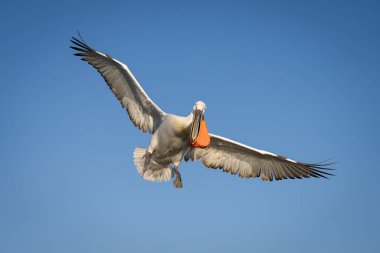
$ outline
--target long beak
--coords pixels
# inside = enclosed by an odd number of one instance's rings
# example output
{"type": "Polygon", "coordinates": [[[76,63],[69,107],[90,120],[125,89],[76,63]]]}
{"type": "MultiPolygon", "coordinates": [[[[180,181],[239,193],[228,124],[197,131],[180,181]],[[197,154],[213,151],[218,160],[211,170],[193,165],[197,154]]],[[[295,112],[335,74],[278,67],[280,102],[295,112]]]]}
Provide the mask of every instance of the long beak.
{"type": "Polygon", "coordinates": [[[203,116],[203,111],[201,110],[195,110],[193,114],[194,114],[193,119],[192,128],[191,126],[190,139],[191,143],[193,143],[197,140],[200,130],[201,120],[202,122],[203,116]]]}

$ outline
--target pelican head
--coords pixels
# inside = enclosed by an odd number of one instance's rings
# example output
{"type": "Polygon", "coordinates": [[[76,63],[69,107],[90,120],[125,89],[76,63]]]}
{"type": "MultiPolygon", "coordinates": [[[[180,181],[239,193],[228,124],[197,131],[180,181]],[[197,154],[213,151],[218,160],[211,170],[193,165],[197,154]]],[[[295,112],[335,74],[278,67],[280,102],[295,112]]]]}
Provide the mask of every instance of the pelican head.
{"type": "Polygon", "coordinates": [[[204,102],[200,101],[197,101],[193,108],[193,121],[192,123],[190,135],[190,139],[191,143],[195,142],[197,140],[200,130],[200,128],[202,120],[204,120],[204,115],[206,108],[206,106],[204,102]]]}
{"type": "Polygon", "coordinates": [[[204,114],[206,107],[206,106],[204,102],[203,101],[199,101],[197,102],[196,102],[193,108],[193,112],[197,110],[202,111],[204,114]]]}

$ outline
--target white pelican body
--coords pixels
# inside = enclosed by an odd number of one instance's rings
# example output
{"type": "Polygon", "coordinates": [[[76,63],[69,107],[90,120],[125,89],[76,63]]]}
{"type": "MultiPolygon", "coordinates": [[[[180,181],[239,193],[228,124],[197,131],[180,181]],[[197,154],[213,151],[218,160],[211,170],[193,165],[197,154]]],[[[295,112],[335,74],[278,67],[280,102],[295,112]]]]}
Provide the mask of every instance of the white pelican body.
{"type": "MultiPolygon", "coordinates": [[[[190,130],[193,120],[193,116],[191,113],[187,118],[169,114],[165,116],[163,121],[157,130],[152,136],[148,149],[136,148],[134,154],[135,162],[137,169],[146,180],[157,181],[168,181],[172,176],[171,164],[176,171],[178,167],[189,147],[190,137],[190,130]],[[149,161],[148,166],[146,163],[146,159],[150,154],[152,154],[149,161]]],[[[177,182],[180,184],[181,180],[177,182]]]]}
{"type": "Polygon", "coordinates": [[[122,105],[126,109],[133,124],[144,132],[148,132],[152,134],[151,140],[148,149],[136,148],[133,155],[137,169],[144,179],[152,181],[168,181],[176,174],[173,184],[177,188],[182,188],[182,180],[178,168],[182,160],[201,160],[204,165],[209,168],[218,168],[235,175],[246,178],[251,177],[260,177],[267,181],[287,179],[315,177],[327,177],[324,175],[331,175],[324,166],[329,164],[310,164],[299,162],[265,151],[261,150],[209,133],[205,124],[204,115],[206,107],[205,103],[199,101],[195,104],[191,113],[186,118],[166,113],[159,108],[147,95],[126,65],[109,56],[94,50],[81,40],[74,38],[70,41],[75,44],[72,48],[78,51],[75,55],[87,62],[97,69],[122,105]]]}

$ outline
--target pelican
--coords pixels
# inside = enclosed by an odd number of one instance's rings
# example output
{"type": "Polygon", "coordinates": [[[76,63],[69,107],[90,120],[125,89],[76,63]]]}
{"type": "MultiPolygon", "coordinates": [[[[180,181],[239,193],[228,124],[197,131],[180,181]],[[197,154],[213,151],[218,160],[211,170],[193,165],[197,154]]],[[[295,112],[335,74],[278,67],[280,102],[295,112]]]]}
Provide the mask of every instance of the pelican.
{"type": "Polygon", "coordinates": [[[189,161],[201,160],[204,166],[208,168],[221,169],[234,175],[238,175],[243,178],[259,177],[266,181],[301,178],[318,177],[327,178],[331,169],[326,167],[332,164],[320,163],[311,164],[300,162],[269,152],[254,148],[208,132],[205,117],[206,104],[201,101],[196,102],[190,114],[184,117],[164,112],[151,100],[126,65],[112,57],[95,50],[88,45],[79,34],[79,38],[72,37],[72,43],[71,48],[77,51],[74,55],[79,57],[97,69],[111,90],[126,110],[133,124],[144,132],[149,132],[151,137],[148,149],[138,147],[133,151],[134,162],[138,172],[146,180],[158,182],[167,181],[175,177],[172,184],[177,188],[183,187],[179,166],[182,160],[189,161]]]}

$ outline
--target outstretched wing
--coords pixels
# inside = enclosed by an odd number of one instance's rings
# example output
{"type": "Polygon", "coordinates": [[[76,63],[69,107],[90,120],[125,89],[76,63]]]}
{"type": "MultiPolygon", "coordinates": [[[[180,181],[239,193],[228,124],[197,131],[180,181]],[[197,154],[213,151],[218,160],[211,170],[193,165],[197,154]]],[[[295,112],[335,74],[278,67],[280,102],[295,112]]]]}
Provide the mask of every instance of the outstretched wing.
{"type": "Polygon", "coordinates": [[[81,60],[86,61],[91,65],[98,70],[114,94],[121,103],[122,107],[126,109],[133,124],[144,132],[154,133],[162,122],[162,119],[165,114],[147,95],[126,65],[109,56],[99,52],[93,49],[84,42],[82,38],[78,39],[73,37],[71,41],[74,45],[69,47],[80,52],[73,55],[82,57],[81,60]]]}
{"type": "Polygon", "coordinates": [[[325,171],[330,169],[324,167],[331,164],[310,164],[298,162],[269,152],[253,148],[220,136],[210,134],[211,140],[210,145],[205,148],[191,148],[185,156],[185,161],[192,160],[192,161],[200,159],[205,166],[209,168],[217,168],[221,169],[225,172],[229,172],[234,175],[238,173],[240,177],[245,178],[256,177],[260,177],[264,180],[269,181],[275,180],[315,177],[322,177],[326,178],[326,175],[333,175],[325,171]]]}

